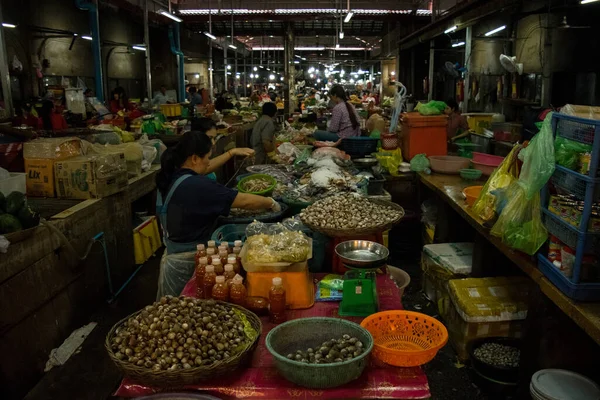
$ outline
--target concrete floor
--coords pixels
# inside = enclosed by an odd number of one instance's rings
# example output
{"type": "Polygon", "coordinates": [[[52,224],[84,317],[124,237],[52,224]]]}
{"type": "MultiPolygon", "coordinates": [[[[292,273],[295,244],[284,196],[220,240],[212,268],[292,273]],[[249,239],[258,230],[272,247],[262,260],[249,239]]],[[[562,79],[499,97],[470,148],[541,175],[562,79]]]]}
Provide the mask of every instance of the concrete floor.
{"type": "MultiPolygon", "coordinates": [[[[104,339],[112,325],[129,314],[154,301],[156,292],[160,257],[155,257],[148,262],[113,304],[103,306],[90,320],[98,322],[98,326],[86,340],[80,352],[72,357],[64,366],[51,370],[27,396],[25,400],[64,400],[68,399],[87,400],[102,400],[111,398],[122,377],[106,354],[104,347],[104,339]]],[[[424,366],[429,382],[432,398],[436,400],[492,400],[481,393],[477,386],[473,384],[468,367],[458,363],[453,348],[449,344],[441,350],[433,361],[424,366]]],[[[420,270],[413,254],[412,261],[406,259],[406,254],[393,250],[414,247],[405,243],[390,243],[392,264],[406,270],[411,276],[412,280],[404,295],[403,302],[406,309],[422,312],[435,316],[437,312],[433,306],[421,293],[420,270]]],[[[392,235],[391,240],[397,242],[392,235]]]]}

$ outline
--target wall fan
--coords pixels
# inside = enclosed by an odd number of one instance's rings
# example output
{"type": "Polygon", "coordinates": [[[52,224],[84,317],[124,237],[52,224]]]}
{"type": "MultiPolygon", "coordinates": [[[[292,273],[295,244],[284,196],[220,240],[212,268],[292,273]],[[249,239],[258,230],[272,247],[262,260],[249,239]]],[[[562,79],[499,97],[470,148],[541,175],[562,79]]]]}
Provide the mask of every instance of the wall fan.
{"type": "Polygon", "coordinates": [[[520,76],[523,72],[523,64],[521,63],[517,63],[516,57],[512,57],[502,54],[499,58],[501,64],[504,69],[511,73],[518,73],[520,76]]]}

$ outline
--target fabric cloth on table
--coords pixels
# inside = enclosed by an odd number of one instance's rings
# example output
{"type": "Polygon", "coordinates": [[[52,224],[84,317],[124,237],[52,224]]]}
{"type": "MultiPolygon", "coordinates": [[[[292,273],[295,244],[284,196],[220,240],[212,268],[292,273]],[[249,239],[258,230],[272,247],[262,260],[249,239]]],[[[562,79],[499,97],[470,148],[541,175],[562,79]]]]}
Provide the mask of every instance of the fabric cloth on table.
{"type": "MultiPolygon", "coordinates": [[[[311,389],[300,387],[286,380],[278,374],[271,355],[265,345],[266,334],[276,325],[269,322],[267,317],[262,317],[263,329],[258,346],[253,355],[251,367],[231,373],[229,377],[200,383],[181,389],[203,391],[224,399],[279,399],[296,398],[305,399],[309,398],[330,399],[350,398],[373,399],[423,399],[431,397],[426,375],[420,367],[408,368],[393,367],[382,363],[372,357],[361,378],[337,388],[323,390],[311,389]]],[[[377,282],[380,310],[402,309],[401,301],[398,289],[387,275],[378,275],[377,282]]],[[[287,320],[310,317],[338,317],[338,302],[316,302],[313,307],[303,310],[287,310],[287,320]]],[[[144,396],[157,393],[160,389],[137,384],[125,377],[114,396],[129,397],[144,396]]],[[[182,291],[181,295],[196,297],[196,281],[194,275],[182,291]]],[[[345,318],[358,323],[363,319],[359,317],[345,318]]],[[[318,279],[322,278],[326,274],[317,274],[318,279]]]]}

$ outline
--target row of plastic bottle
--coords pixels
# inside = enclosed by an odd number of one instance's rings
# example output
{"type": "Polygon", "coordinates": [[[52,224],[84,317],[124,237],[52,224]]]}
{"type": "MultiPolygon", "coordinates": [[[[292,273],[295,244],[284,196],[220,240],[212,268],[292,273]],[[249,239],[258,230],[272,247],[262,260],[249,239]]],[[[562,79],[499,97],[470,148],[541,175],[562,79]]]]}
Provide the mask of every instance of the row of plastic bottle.
{"type": "MultiPolygon", "coordinates": [[[[208,241],[207,247],[203,244],[198,244],[195,258],[196,265],[197,298],[213,299],[232,303],[246,308],[247,291],[241,275],[241,261],[239,255],[241,250],[242,242],[238,240],[234,242],[234,247],[230,248],[228,242],[222,242],[217,249],[215,241],[208,241]]],[[[285,312],[286,308],[286,294],[281,277],[275,277],[272,281],[272,286],[269,292],[269,313],[271,322],[280,323],[286,320],[285,312]]]]}

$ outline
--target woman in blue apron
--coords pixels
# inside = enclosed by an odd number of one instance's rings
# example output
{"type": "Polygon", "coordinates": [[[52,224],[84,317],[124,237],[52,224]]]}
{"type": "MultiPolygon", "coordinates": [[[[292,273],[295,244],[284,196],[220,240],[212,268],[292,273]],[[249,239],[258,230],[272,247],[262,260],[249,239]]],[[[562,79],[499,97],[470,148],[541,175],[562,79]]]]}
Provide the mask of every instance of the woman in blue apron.
{"type": "Polygon", "coordinates": [[[197,244],[207,242],[210,238],[218,217],[228,215],[231,208],[238,208],[254,210],[269,209],[276,211],[280,210],[279,204],[271,198],[242,193],[226,187],[205,176],[206,172],[210,170],[212,141],[205,133],[191,131],[184,134],[177,145],[167,150],[161,157],[161,170],[157,176],[157,211],[163,232],[163,239],[166,249],[161,265],[159,281],[159,296],[169,294],[177,296],[193,272],[193,261],[184,265],[178,262],[180,253],[195,252],[197,244]]]}

